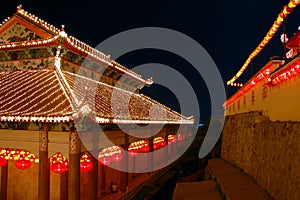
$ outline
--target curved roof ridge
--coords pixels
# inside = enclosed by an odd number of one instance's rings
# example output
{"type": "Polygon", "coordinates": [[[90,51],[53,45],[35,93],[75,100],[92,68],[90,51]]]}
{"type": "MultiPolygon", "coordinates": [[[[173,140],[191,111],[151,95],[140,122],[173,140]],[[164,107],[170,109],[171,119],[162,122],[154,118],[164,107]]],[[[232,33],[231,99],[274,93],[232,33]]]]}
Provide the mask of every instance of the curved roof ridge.
{"type": "MultiPolygon", "coordinates": [[[[110,58],[110,55],[107,55],[93,47],[92,47],[84,42],[70,35],[66,35],[65,41],[70,45],[76,49],[84,53],[105,63],[123,73],[132,77],[145,84],[146,85],[150,85],[154,82],[149,79],[146,80],[142,78],[143,77],[139,74],[118,63],[110,58]]],[[[60,29],[54,26],[34,15],[24,10],[20,4],[18,7],[17,5],[17,11],[15,15],[19,15],[28,20],[36,25],[43,27],[43,28],[57,37],[60,33],[62,31],[64,31],[64,26],[63,24],[61,29],[60,29]]],[[[11,18],[8,18],[3,21],[3,24],[4,24],[11,18]]],[[[0,28],[1,26],[2,24],[0,24],[0,28]]]]}
{"type": "Polygon", "coordinates": [[[18,5],[20,6],[17,6],[17,10],[16,14],[20,14],[22,16],[38,25],[42,26],[43,27],[50,32],[55,35],[59,34],[59,33],[61,30],[52,25],[47,22],[43,20],[23,9],[22,10],[22,5],[18,5]]]}
{"type": "Polygon", "coordinates": [[[58,40],[59,36],[60,35],[55,35],[54,37],[47,39],[40,39],[32,41],[22,41],[6,43],[0,44],[0,50],[7,49],[12,49],[22,47],[31,47],[43,45],[48,45],[58,40]]]}
{"type": "MultiPolygon", "coordinates": [[[[66,71],[62,71],[63,75],[69,77],[67,76],[72,76],[78,80],[77,78],[87,81],[92,82],[102,87],[110,88],[111,90],[115,90],[126,93],[130,96],[134,96],[138,99],[144,102],[148,101],[150,103],[164,109],[175,118],[172,118],[172,116],[168,119],[172,121],[164,121],[157,119],[153,121],[152,120],[140,119],[136,119],[116,118],[105,118],[101,116],[97,115],[96,116],[96,121],[104,123],[128,123],[129,121],[137,123],[175,123],[173,124],[180,123],[187,123],[189,124],[194,123],[194,118],[193,116],[187,117],[177,112],[166,106],[147,96],[142,94],[138,94],[121,88],[115,87],[99,81],[91,79],[87,77],[74,73],[73,73],[66,71]]],[[[81,84],[76,86],[81,87],[81,84]]],[[[69,79],[66,81],[70,81],[69,79]]],[[[97,99],[95,99],[96,103],[97,99]]]]}

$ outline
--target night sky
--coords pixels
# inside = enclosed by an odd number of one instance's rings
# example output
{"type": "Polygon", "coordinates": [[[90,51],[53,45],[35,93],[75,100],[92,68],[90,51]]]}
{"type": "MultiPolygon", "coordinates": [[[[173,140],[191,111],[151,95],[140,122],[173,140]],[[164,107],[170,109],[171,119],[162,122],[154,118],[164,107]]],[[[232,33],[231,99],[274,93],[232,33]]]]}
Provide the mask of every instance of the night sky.
{"type": "MultiPolygon", "coordinates": [[[[49,1],[33,0],[0,0],[0,19],[4,19],[14,13],[18,4],[22,4],[24,9],[54,25],[59,28],[63,23],[66,27],[66,32],[94,47],[110,36],[129,29],[149,26],[169,28],[185,34],[195,40],[204,47],[214,60],[220,71],[224,80],[224,84],[237,72],[249,55],[261,41],[282,9],[290,1],[262,0],[234,0],[222,1],[212,0],[208,1],[168,0],[136,1],[138,0],[122,1],[110,0],[106,1],[96,0],[75,1],[65,0],[53,0],[49,1]]],[[[196,75],[189,63],[177,56],[170,53],[157,50],[141,50],[124,55],[117,61],[129,68],[145,63],[156,62],[168,65],[182,73],[191,83],[198,96],[201,110],[201,121],[205,121],[209,116],[209,97],[205,85],[200,76],[196,75]]],[[[282,31],[282,26],[267,46],[252,63],[252,70],[248,69],[237,82],[245,83],[251,76],[251,70],[254,74],[274,55],[283,55],[283,49],[279,38],[282,31]]],[[[178,109],[178,105],[171,92],[159,86],[154,85],[151,89],[141,91],[172,108],[178,109]]],[[[286,21],[286,30],[289,38],[297,31],[300,14],[300,8],[296,8],[293,13],[289,15],[286,21]]],[[[233,93],[235,89],[230,87],[229,94],[233,93]]]]}

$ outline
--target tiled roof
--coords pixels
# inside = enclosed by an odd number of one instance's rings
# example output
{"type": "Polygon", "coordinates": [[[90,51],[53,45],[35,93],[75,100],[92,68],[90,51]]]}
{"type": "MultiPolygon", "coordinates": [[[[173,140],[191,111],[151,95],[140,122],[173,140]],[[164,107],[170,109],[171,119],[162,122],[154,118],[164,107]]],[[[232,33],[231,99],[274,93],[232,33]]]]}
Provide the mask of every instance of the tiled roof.
{"type": "Polygon", "coordinates": [[[60,121],[69,121],[69,117],[72,116],[73,110],[69,101],[66,95],[60,86],[55,70],[50,71],[20,71],[0,73],[0,115],[2,121],[50,121],[54,120],[54,117],[59,117],[60,121]]]}
{"type": "Polygon", "coordinates": [[[54,70],[35,70],[7,72],[0,73],[0,121],[48,121],[46,122],[74,121],[87,113],[88,117],[100,123],[184,123],[192,124],[194,119],[185,117],[165,106],[144,95],[134,93],[74,74],[60,71],[61,56],[60,51],[61,48],[69,48],[84,56],[88,56],[99,61],[106,63],[112,68],[135,79],[144,84],[151,85],[153,81],[151,79],[145,80],[139,75],[110,59],[110,57],[95,49],[75,38],[66,34],[63,29],[60,30],[37,17],[25,11],[19,6],[16,14],[11,18],[4,21],[2,25],[8,27],[18,19],[24,25],[31,27],[35,24],[35,30],[39,31],[43,30],[49,33],[46,38],[26,41],[4,43],[0,45],[0,51],[16,49],[20,48],[24,49],[39,46],[59,45],[56,53],[54,70]],[[22,22],[23,18],[27,22],[22,22]]]}
{"type": "Polygon", "coordinates": [[[109,67],[114,69],[124,74],[126,74],[135,79],[145,84],[150,85],[153,83],[151,79],[145,80],[140,75],[134,72],[120,64],[111,59],[109,55],[106,55],[98,50],[79,40],[71,36],[64,32],[64,24],[61,30],[43,20],[36,16],[22,9],[22,6],[18,6],[16,14],[12,17],[7,18],[0,24],[0,28],[5,25],[10,24],[15,18],[26,20],[25,24],[29,23],[32,28],[32,24],[40,29],[41,29],[50,34],[47,38],[35,40],[26,41],[18,42],[13,42],[0,44],[0,50],[8,50],[22,48],[33,48],[31,47],[50,45],[50,44],[59,43],[59,40],[63,38],[63,45],[65,48],[69,48],[81,54],[90,58],[98,60],[100,62],[105,63],[109,67]]]}
{"type": "Polygon", "coordinates": [[[105,84],[101,82],[97,82],[75,74],[67,72],[63,72],[77,102],[77,111],[86,103],[91,109],[95,111],[94,115],[96,116],[98,122],[109,123],[126,123],[130,121],[134,121],[138,123],[191,123],[192,120],[183,116],[178,113],[146,96],[134,93],[115,87],[105,84]]]}
{"type": "Polygon", "coordinates": [[[60,121],[73,121],[80,113],[85,106],[91,113],[90,117],[100,123],[193,123],[192,119],[185,117],[174,111],[143,95],[130,92],[68,72],[61,72],[56,70],[28,71],[18,71],[7,73],[0,73],[0,119],[3,121],[47,121],[51,122],[60,121]]]}

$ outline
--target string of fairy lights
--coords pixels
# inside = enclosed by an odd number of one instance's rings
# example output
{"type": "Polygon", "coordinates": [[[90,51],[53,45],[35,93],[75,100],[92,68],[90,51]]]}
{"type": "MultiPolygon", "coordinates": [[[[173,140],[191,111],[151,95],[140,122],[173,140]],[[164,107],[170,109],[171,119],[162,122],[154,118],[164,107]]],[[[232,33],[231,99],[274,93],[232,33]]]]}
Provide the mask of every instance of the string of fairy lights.
{"type": "Polygon", "coordinates": [[[73,74],[69,72],[63,72],[64,76],[71,87],[77,98],[82,99],[85,93],[87,98],[86,100],[90,107],[92,106],[90,100],[95,98],[95,102],[93,104],[95,108],[96,122],[99,123],[146,123],[178,123],[189,124],[193,123],[193,119],[187,118],[168,108],[164,107],[160,107],[167,115],[162,115],[158,112],[150,116],[149,112],[151,107],[156,106],[162,106],[150,98],[147,98],[143,95],[132,93],[122,89],[113,87],[97,81],[96,95],[94,97],[91,91],[85,89],[85,86],[89,86],[94,85],[90,79],[80,78],[80,76],[73,74]],[[128,107],[128,110],[124,109],[121,105],[127,102],[123,99],[130,99],[128,107]],[[112,95],[116,95],[114,97],[119,100],[116,105],[112,106],[112,95]],[[149,118],[152,117],[157,121],[149,118]]]}
{"type": "Polygon", "coordinates": [[[300,0],[290,0],[290,2],[286,5],[284,7],[279,14],[277,18],[274,22],[272,26],[266,35],[260,43],[255,49],[249,56],[246,61],[235,75],[228,81],[227,80],[227,85],[234,86],[235,81],[240,77],[249,65],[254,58],[258,55],[269,42],[273,37],[274,35],[278,30],[278,29],[282,24],[285,18],[300,4],[300,0]]]}

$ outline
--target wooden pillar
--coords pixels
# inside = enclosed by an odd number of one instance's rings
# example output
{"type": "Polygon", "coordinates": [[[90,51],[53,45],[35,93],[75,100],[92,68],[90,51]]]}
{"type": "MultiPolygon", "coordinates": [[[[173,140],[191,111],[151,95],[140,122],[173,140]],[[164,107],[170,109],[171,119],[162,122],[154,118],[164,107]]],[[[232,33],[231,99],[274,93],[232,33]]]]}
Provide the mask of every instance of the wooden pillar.
{"type": "Polygon", "coordinates": [[[46,124],[43,124],[39,133],[39,169],[38,188],[38,199],[41,200],[49,200],[50,190],[50,166],[48,156],[48,135],[49,125],[45,123],[46,124]]]}
{"type": "Polygon", "coordinates": [[[165,157],[166,161],[169,161],[169,153],[168,148],[169,150],[168,140],[168,136],[167,132],[165,137],[164,135],[165,145],[166,143],[165,150],[165,157]]]}
{"type": "Polygon", "coordinates": [[[92,170],[89,173],[89,177],[91,180],[92,193],[91,194],[91,199],[98,199],[98,192],[97,194],[98,188],[98,159],[93,156],[92,157],[93,166],[92,170]]]}
{"type": "Polygon", "coordinates": [[[90,153],[92,157],[93,167],[92,171],[89,173],[92,181],[92,186],[91,184],[92,190],[91,199],[98,199],[98,162],[98,156],[99,150],[98,152],[99,146],[99,134],[96,134],[96,130],[98,130],[100,128],[96,126],[96,128],[97,129],[93,131],[93,147],[91,152],[90,153]]]}
{"type": "Polygon", "coordinates": [[[100,178],[100,180],[99,185],[101,190],[101,194],[105,194],[106,192],[106,167],[104,164],[100,163],[99,162],[98,174],[100,178]]]}
{"type": "Polygon", "coordinates": [[[71,200],[79,200],[80,198],[80,162],[81,144],[80,139],[77,132],[75,127],[72,127],[69,134],[69,162],[68,191],[68,198],[71,200]]]}
{"type": "Polygon", "coordinates": [[[3,200],[7,200],[7,188],[8,172],[8,162],[5,166],[1,167],[1,192],[0,196],[1,194],[0,199],[3,200]]]}
{"type": "Polygon", "coordinates": [[[154,137],[152,137],[148,140],[149,142],[149,147],[150,147],[148,155],[148,166],[150,167],[151,171],[152,174],[154,162],[154,156],[153,158],[154,152],[153,154],[154,149],[153,146],[154,142],[152,141],[154,141],[154,137]]]}
{"type": "Polygon", "coordinates": [[[68,171],[65,172],[60,175],[60,200],[68,200],[68,171]]]}
{"type": "Polygon", "coordinates": [[[121,163],[124,167],[125,165],[125,171],[120,171],[120,189],[122,193],[125,193],[127,191],[128,187],[128,155],[129,139],[129,135],[125,133],[124,140],[124,150],[126,150],[123,158],[121,162],[123,163],[121,163]]]}

